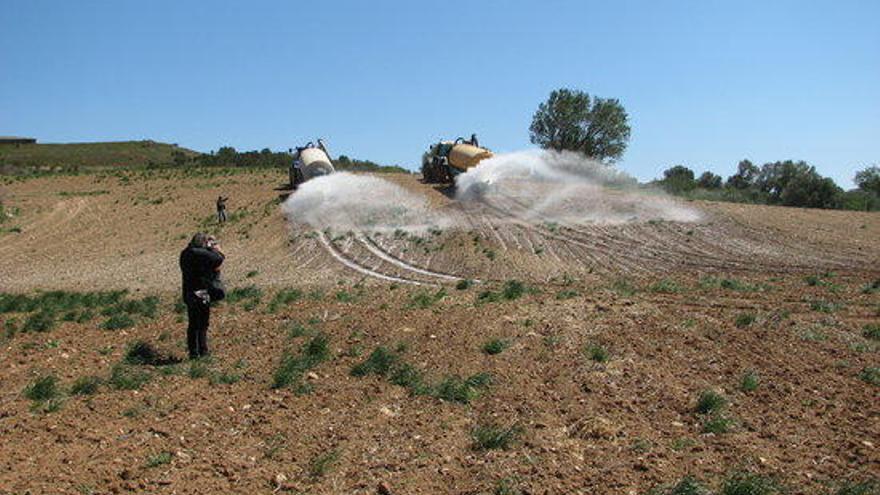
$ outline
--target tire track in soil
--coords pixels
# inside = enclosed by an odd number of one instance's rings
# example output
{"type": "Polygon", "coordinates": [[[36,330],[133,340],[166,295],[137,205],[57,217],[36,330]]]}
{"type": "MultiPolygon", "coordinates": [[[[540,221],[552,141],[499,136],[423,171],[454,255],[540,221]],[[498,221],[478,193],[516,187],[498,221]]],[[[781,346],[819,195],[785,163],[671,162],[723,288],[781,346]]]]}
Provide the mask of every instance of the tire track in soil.
{"type": "MultiPolygon", "coordinates": [[[[630,259],[643,271],[671,271],[682,267],[745,272],[764,271],[786,273],[815,267],[807,262],[791,263],[785,255],[786,250],[791,251],[791,246],[781,243],[774,246],[763,245],[762,253],[754,253],[754,248],[746,237],[750,234],[758,234],[747,229],[734,235],[723,235],[725,243],[742,246],[743,251],[764,257],[761,259],[744,255],[722,256],[702,254],[692,249],[675,250],[650,247],[645,242],[649,240],[659,244],[666,244],[667,238],[642,228],[635,233],[622,230],[629,241],[618,239],[600,226],[595,229],[587,229],[555,222],[558,225],[563,226],[566,230],[554,232],[555,236],[568,240],[586,248],[585,241],[601,249],[607,250],[607,254],[616,253],[619,257],[630,259]],[[654,263],[653,270],[645,267],[646,258],[651,258],[654,263]],[[767,250],[779,252],[778,256],[770,257],[767,250]],[[599,244],[594,240],[597,236],[606,242],[599,244]],[[624,255],[624,253],[642,252],[638,255],[624,255]]],[[[831,262],[834,266],[842,268],[852,268],[855,264],[813,255],[809,257],[814,262],[831,262]]],[[[513,218],[519,218],[497,205],[490,205],[495,211],[513,218]]],[[[524,210],[528,210],[514,198],[505,196],[504,199],[524,210]]],[[[714,250],[727,251],[722,244],[708,243],[714,250]]],[[[683,243],[669,240],[679,247],[685,247],[683,243]]],[[[534,226],[540,233],[546,237],[540,226],[534,226]]]]}
{"type": "Polygon", "coordinates": [[[399,268],[426,276],[439,278],[451,281],[461,281],[465,278],[445,273],[438,272],[418,267],[410,264],[384,250],[370,237],[361,233],[356,235],[356,239],[362,243],[366,249],[381,259],[399,268]]]}
{"type": "Polygon", "coordinates": [[[433,285],[419,281],[382,273],[362,265],[347,255],[342,251],[336,248],[323,232],[319,232],[318,237],[322,245],[327,253],[340,263],[349,268],[362,274],[383,280],[416,285],[433,285]]]}

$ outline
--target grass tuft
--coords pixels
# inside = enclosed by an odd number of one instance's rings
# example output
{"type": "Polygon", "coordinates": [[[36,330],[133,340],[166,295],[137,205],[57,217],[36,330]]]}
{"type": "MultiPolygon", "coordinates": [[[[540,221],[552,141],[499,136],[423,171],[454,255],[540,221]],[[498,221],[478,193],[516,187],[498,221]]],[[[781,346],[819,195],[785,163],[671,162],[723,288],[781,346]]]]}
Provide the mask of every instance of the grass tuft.
{"type": "Polygon", "coordinates": [[[664,278],[650,286],[649,290],[656,293],[663,293],[670,294],[679,293],[683,291],[682,287],[678,285],[675,281],[668,279],[664,278]]]}
{"type": "Polygon", "coordinates": [[[711,390],[704,390],[700,395],[695,409],[698,414],[709,414],[719,412],[727,404],[727,400],[720,394],[711,390]]]}
{"type": "Polygon", "coordinates": [[[71,387],[70,393],[73,395],[92,395],[97,393],[98,389],[102,382],[101,378],[96,376],[83,376],[76,380],[71,387]]]}
{"type": "Polygon", "coordinates": [[[650,491],[650,495],[710,495],[711,492],[692,476],[686,476],[677,483],[670,486],[658,488],[650,491]]]}
{"type": "Polygon", "coordinates": [[[723,483],[721,488],[720,495],[772,495],[784,493],[781,485],[772,479],[758,474],[748,473],[735,473],[727,477],[723,483]]]}
{"type": "Polygon", "coordinates": [[[742,313],[736,316],[734,323],[736,327],[741,328],[745,328],[753,324],[756,320],[756,316],[751,313],[742,313]]]}
{"type": "Polygon", "coordinates": [[[339,452],[336,450],[331,450],[320,455],[311,460],[309,464],[309,475],[313,478],[319,478],[324,476],[338,460],[340,456],[339,452]]]}
{"type": "Polygon", "coordinates": [[[510,345],[510,341],[502,339],[495,338],[485,342],[482,346],[482,350],[485,354],[490,355],[495,355],[500,353],[507,349],[510,345]]]}
{"type": "Polygon", "coordinates": [[[281,363],[274,373],[273,378],[272,388],[277,389],[292,386],[298,390],[305,391],[301,376],[308,370],[324,361],[330,357],[329,341],[326,335],[319,333],[310,339],[301,349],[297,356],[286,350],[282,355],[281,363]]]}
{"type": "Polygon", "coordinates": [[[268,309],[269,313],[274,313],[280,308],[288,305],[299,300],[304,296],[301,290],[292,288],[286,288],[288,289],[283,289],[277,292],[269,304],[268,309]]]}
{"type": "Polygon", "coordinates": [[[61,397],[61,392],[58,386],[58,378],[50,373],[49,375],[40,376],[25,388],[24,393],[25,397],[33,401],[42,402],[49,401],[61,397]]]}
{"type": "Polygon", "coordinates": [[[880,482],[876,479],[870,479],[862,481],[857,481],[847,480],[840,484],[838,488],[834,491],[834,495],[880,495],[880,482]]]}
{"type": "Polygon", "coordinates": [[[425,309],[432,306],[447,296],[446,290],[442,288],[433,293],[426,291],[420,291],[413,296],[408,306],[410,308],[425,309]]]}
{"type": "Polygon", "coordinates": [[[865,382],[875,386],[880,386],[880,367],[866,367],[862,369],[859,375],[860,379],[865,382]]]}
{"type": "Polygon", "coordinates": [[[115,390],[139,390],[144,385],[150,381],[152,377],[150,373],[142,369],[128,366],[123,363],[119,363],[112,368],[108,382],[115,390]]]}
{"type": "Polygon", "coordinates": [[[505,427],[494,424],[486,424],[477,426],[472,432],[473,446],[474,450],[506,450],[510,448],[522,432],[521,428],[515,424],[509,427],[505,427]]]}
{"type": "Polygon", "coordinates": [[[393,352],[384,347],[380,346],[375,349],[363,362],[356,365],[351,369],[351,375],[356,376],[364,376],[370,374],[377,374],[383,376],[387,376],[399,360],[399,356],[393,352]]]}
{"type": "Polygon", "coordinates": [[[125,313],[118,313],[110,316],[101,326],[104,330],[116,330],[129,328],[135,325],[134,319],[129,315],[125,313]]]}
{"type": "Polygon", "coordinates": [[[154,468],[163,465],[169,464],[172,459],[172,454],[169,452],[161,452],[157,454],[151,455],[147,458],[145,466],[148,468],[154,468]]]}
{"type": "Polygon", "coordinates": [[[601,363],[605,363],[610,360],[610,355],[606,348],[600,345],[596,344],[590,344],[586,346],[585,351],[586,354],[589,359],[595,362],[601,363]]]}
{"type": "Polygon", "coordinates": [[[760,384],[760,378],[756,371],[749,370],[744,373],[741,379],[740,384],[740,390],[744,392],[751,392],[756,391],[760,384]]]}
{"type": "Polygon", "coordinates": [[[880,341],[880,324],[865,324],[863,331],[863,336],[868,339],[880,341]]]}

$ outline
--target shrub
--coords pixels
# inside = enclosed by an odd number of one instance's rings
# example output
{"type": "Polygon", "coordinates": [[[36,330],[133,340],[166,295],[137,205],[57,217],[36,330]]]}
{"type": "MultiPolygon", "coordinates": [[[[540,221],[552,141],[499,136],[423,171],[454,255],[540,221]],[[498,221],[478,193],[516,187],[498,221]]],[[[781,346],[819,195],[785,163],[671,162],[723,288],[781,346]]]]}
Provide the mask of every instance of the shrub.
{"type": "Polygon", "coordinates": [[[482,351],[486,354],[490,355],[494,355],[498,354],[502,352],[509,347],[510,343],[509,341],[502,339],[495,338],[485,342],[482,347],[482,351]]]}
{"type": "Polygon", "coordinates": [[[458,290],[466,290],[470,288],[474,283],[472,280],[468,279],[462,279],[457,282],[455,288],[458,290]]]}
{"type": "Polygon", "coordinates": [[[96,393],[102,381],[98,376],[83,376],[76,380],[71,387],[71,394],[76,395],[92,395],[96,393]]]}
{"type": "Polygon", "coordinates": [[[700,395],[695,409],[698,414],[708,414],[720,411],[725,406],[727,402],[723,396],[712,390],[704,390],[700,395]]]}
{"type": "Polygon", "coordinates": [[[33,401],[43,402],[58,398],[61,394],[58,385],[58,379],[53,374],[45,375],[39,377],[25,388],[24,393],[25,397],[33,401]]]}
{"type": "Polygon", "coordinates": [[[473,447],[477,450],[490,450],[497,449],[506,450],[510,448],[522,432],[521,428],[515,424],[509,427],[505,427],[494,424],[478,425],[472,432],[472,437],[474,441],[473,447]]]}

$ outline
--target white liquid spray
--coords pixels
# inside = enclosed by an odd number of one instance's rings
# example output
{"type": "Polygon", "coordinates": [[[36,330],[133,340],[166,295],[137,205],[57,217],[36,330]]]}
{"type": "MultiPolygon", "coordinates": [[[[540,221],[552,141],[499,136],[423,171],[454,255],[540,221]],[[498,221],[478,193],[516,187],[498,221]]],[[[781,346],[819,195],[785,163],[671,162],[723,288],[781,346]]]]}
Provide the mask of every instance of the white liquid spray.
{"type": "Polygon", "coordinates": [[[573,153],[535,150],[500,154],[483,162],[457,177],[457,198],[464,202],[483,202],[519,219],[534,222],[555,222],[571,224],[617,224],[658,220],[681,222],[692,222],[701,219],[698,211],[680,204],[659,192],[638,190],[636,180],[623,172],[573,153]]]}

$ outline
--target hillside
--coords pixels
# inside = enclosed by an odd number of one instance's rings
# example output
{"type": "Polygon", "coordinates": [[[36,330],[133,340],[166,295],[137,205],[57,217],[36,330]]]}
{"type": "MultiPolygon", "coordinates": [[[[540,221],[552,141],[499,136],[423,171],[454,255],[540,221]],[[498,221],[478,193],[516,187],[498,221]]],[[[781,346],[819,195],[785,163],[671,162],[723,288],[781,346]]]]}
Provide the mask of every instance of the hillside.
{"type": "Polygon", "coordinates": [[[8,216],[0,229],[0,326],[4,331],[0,361],[0,487],[12,493],[137,493],[643,494],[691,476],[713,489],[745,472],[786,486],[790,494],[834,494],[844,484],[880,474],[880,251],[879,214],[701,202],[686,204],[702,213],[698,222],[649,221],[618,224],[560,225],[523,222],[516,199],[468,207],[410,174],[375,175],[427,198],[428,208],[456,219],[455,225],[420,233],[337,231],[306,226],[302,210],[283,217],[285,171],[272,169],[174,168],[31,178],[1,183],[8,216]],[[178,254],[196,229],[217,233],[228,256],[222,275],[233,292],[211,315],[212,360],[184,362],[185,316],[180,313],[178,254]],[[220,227],[213,219],[213,200],[229,195],[230,222],[220,227]],[[131,352],[141,340],[159,353],[131,352]]]}
{"type": "Polygon", "coordinates": [[[188,158],[200,153],[171,144],[157,142],[149,140],[138,141],[48,144],[0,145],[0,167],[53,168],[71,169],[69,168],[122,167],[172,164],[176,153],[181,153],[188,158]]]}

